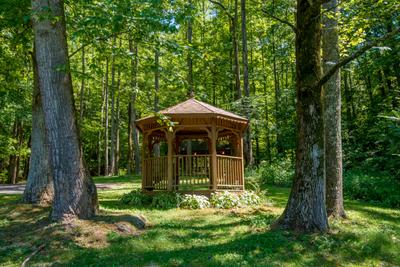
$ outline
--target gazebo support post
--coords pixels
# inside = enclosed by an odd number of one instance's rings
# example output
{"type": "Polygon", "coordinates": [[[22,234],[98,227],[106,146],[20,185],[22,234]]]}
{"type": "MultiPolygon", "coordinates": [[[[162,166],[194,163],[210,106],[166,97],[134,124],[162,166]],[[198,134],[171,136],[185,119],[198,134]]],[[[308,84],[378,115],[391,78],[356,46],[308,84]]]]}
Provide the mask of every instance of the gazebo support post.
{"type": "Polygon", "coordinates": [[[168,191],[172,191],[173,189],[173,142],[172,144],[174,135],[173,132],[169,132],[169,130],[166,134],[166,136],[168,147],[167,161],[168,181],[168,191]]]}
{"type": "Polygon", "coordinates": [[[217,176],[217,150],[216,146],[217,136],[216,123],[214,119],[212,122],[211,133],[210,132],[211,148],[211,160],[212,188],[213,191],[217,190],[217,185],[218,181],[217,176]]]}
{"type": "Polygon", "coordinates": [[[146,153],[146,149],[148,145],[148,133],[146,132],[143,133],[142,151],[142,165],[141,163],[142,169],[142,190],[144,189],[146,185],[147,173],[146,167],[145,164],[145,160],[147,157],[146,153]]]}
{"type": "Polygon", "coordinates": [[[241,181],[242,185],[242,190],[246,189],[245,188],[244,181],[244,165],[245,167],[244,161],[243,144],[244,143],[243,134],[241,134],[240,137],[240,155],[242,163],[241,181]]]}

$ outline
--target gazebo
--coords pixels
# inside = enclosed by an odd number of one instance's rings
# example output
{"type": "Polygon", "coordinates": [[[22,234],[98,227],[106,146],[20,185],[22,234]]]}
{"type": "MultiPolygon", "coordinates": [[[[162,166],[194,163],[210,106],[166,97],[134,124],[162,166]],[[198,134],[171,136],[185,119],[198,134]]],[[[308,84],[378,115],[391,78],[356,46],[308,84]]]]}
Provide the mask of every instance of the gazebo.
{"type": "Polygon", "coordinates": [[[244,191],[243,134],[249,123],[247,119],[232,113],[192,98],[159,112],[159,115],[146,117],[136,121],[136,126],[143,135],[142,156],[142,191],[175,191],[208,194],[219,190],[238,191],[244,191]]]}

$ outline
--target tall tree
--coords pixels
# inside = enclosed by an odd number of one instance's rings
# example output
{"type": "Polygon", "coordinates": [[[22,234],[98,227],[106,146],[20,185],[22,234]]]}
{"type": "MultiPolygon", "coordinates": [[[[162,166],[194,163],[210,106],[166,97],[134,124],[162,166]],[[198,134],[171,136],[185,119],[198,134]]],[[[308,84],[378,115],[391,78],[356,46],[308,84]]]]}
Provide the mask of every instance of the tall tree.
{"type": "Polygon", "coordinates": [[[193,5],[191,0],[189,0],[188,4],[189,8],[189,12],[187,24],[187,40],[189,48],[188,51],[187,60],[188,74],[187,72],[188,91],[188,95],[189,97],[193,97],[195,93],[194,89],[193,76],[193,65],[192,50],[193,40],[192,42],[193,34],[192,24],[193,22],[193,14],[192,16],[193,5]]]}
{"type": "MultiPolygon", "coordinates": [[[[247,38],[246,5],[246,0],[241,0],[241,24],[242,46],[242,55],[243,71],[244,93],[246,98],[242,101],[246,111],[246,115],[247,119],[250,119],[250,114],[249,99],[250,95],[249,80],[248,54],[247,43],[247,38]]],[[[245,132],[244,140],[245,138],[244,147],[244,153],[246,164],[250,166],[254,164],[254,160],[252,148],[252,139],[250,125],[245,132]]]]}
{"type": "Polygon", "coordinates": [[[32,105],[32,122],[31,145],[31,154],[27,182],[22,199],[24,203],[43,204],[50,204],[53,199],[54,189],[53,185],[52,172],[49,159],[49,145],[48,138],[46,138],[45,124],[45,120],[43,111],[41,95],[40,94],[37,65],[34,51],[32,54],[32,60],[34,81],[32,105]]]}
{"type": "Polygon", "coordinates": [[[328,223],[325,205],[324,153],[323,122],[323,117],[321,97],[321,85],[319,82],[321,78],[321,57],[320,53],[321,43],[321,9],[322,1],[297,0],[297,6],[296,23],[297,27],[296,36],[296,66],[297,108],[297,141],[295,175],[289,199],[284,212],[278,221],[278,225],[283,228],[292,229],[311,232],[316,231],[326,231],[328,228],[328,223]]]}
{"type": "Polygon", "coordinates": [[[62,220],[76,217],[83,218],[88,218],[96,214],[98,206],[96,186],[86,170],[83,155],[75,113],[71,77],[69,69],[69,64],[64,9],[64,0],[32,0],[32,10],[36,15],[33,23],[38,71],[39,86],[43,105],[46,132],[48,136],[50,151],[50,160],[53,172],[54,186],[54,198],[51,216],[53,220],[62,220]]]}
{"type": "MultiPolygon", "coordinates": [[[[325,163],[326,191],[326,207],[328,216],[339,217],[344,217],[345,213],[343,205],[342,148],[341,121],[341,101],[340,78],[340,69],[332,75],[332,76],[323,86],[324,117],[325,163]]],[[[337,17],[338,13],[337,6],[337,0],[332,0],[322,5],[325,12],[331,11],[323,17],[322,49],[323,57],[323,68],[324,72],[328,72],[332,65],[338,63],[340,59],[339,50],[339,42],[337,17]]]]}

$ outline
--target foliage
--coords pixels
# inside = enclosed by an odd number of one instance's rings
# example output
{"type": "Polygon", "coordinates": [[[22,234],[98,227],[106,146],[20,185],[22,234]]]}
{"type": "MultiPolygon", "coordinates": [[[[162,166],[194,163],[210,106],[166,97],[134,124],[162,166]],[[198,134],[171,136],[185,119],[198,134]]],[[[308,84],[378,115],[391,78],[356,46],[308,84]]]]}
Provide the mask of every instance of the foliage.
{"type": "Polygon", "coordinates": [[[156,193],[152,198],[152,207],[162,209],[166,209],[177,208],[179,204],[180,200],[180,196],[178,193],[170,192],[161,193],[156,193]]]}
{"type": "Polygon", "coordinates": [[[258,181],[262,183],[283,186],[291,186],[294,175],[294,165],[290,160],[286,158],[287,159],[281,159],[280,161],[276,161],[271,163],[265,162],[267,161],[262,161],[259,166],[254,172],[253,177],[255,177],[258,181]]]}
{"type": "Polygon", "coordinates": [[[179,206],[180,208],[191,209],[200,209],[209,208],[211,205],[209,201],[208,197],[200,195],[194,195],[186,194],[184,195],[183,195],[180,201],[179,206]]]}
{"type": "Polygon", "coordinates": [[[344,179],[344,192],[345,196],[355,199],[363,200],[370,202],[379,203],[382,205],[395,208],[400,208],[400,181],[396,179],[389,174],[379,173],[372,174],[361,170],[354,169],[346,172],[344,179]]]}
{"type": "Polygon", "coordinates": [[[144,194],[143,194],[141,190],[137,189],[126,194],[122,195],[121,199],[120,199],[122,203],[127,204],[138,207],[141,206],[146,206],[151,204],[153,200],[151,196],[144,194]]]}
{"type": "Polygon", "coordinates": [[[250,191],[246,191],[241,194],[232,193],[232,192],[225,191],[223,192],[212,193],[210,198],[210,202],[213,207],[221,209],[227,209],[243,207],[249,207],[256,206],[261,204],[261,198],[254,192],[250,191]]]}

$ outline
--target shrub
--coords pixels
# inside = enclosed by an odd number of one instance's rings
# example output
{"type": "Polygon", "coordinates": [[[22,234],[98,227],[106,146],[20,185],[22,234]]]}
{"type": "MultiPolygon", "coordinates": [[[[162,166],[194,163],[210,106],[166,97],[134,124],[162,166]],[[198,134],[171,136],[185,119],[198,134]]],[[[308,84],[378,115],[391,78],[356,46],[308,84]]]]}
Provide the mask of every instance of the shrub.
{"type": "Polygon", "coordinates": [[[193,209],[202,209],[210,207],[211,205],[209,201],[208,197],[199,195],[191,195],[187,194],[182,197],[180,202],[179,205],[180,208],[193,209]]]}
{"type": "Polygon", "coordinates": [[[168,209],[177,208],[179,204],[180,200],[180,195],[177,193],[173,192],[170,192],[166,193],[158,193],[153,196],[152,202],[151,206],[155,208],[164,209],[168,209]]]}
{"type": "Polygon", "coordinates": [[[134,190],[128,193],[123,195],[120,200],[122,203],[137,206],[141,206],[150,205],[152,202],[152,197],[143,193],[138,189],[136,190],[134,190]]]}
{"type": "Polygon", "coordinates": [[[393,177],[388,174],[384,173],[366,173],[362,171],[358,170],[351,170],[344,173],[344,192],[345,196],[355,199],[379,203],[385,206],[397,208],[400,207],[400,182],[393,177]]]}
{"type": "Polygon", "coordinates": [[[251,191],[245,191],[244,193],[239,196],[240,202],[242,206],[255,206],[260,204],[261,202],[261,198],[255,192],[251,191]]]}
{"type": "Polygon", "coordinates": [[[217,208],[228,209],[233,208],[240,207],[240,199],[238,195],[230,193],[231,192],[225,191],[221,193],[220,192],[211,194],[210,203],[211,203],[213,207],[217,208]]]}
{"type": "Polygon", "coordinates": [[[260,165],[256,173],[256,177],[262,183],[266,184],[270,184],[282,186],[291,186],[294,175],[294,166],[292,162],[288,159],[283,159],[277,162],[269,163],[264,161],[260,163],[260,165]]]}

